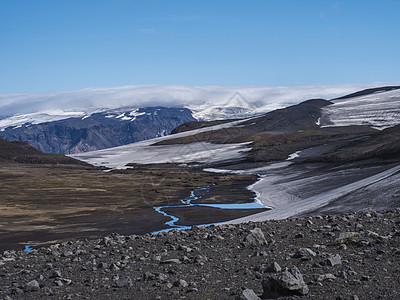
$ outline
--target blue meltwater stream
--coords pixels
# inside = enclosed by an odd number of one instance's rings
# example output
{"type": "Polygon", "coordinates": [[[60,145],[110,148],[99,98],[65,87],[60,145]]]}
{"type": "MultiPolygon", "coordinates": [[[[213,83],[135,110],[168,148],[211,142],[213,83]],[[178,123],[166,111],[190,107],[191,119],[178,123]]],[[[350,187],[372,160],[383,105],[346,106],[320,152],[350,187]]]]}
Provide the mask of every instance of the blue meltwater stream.
{"type": "MultiPolygon", "coordinates": [[[[201,199],[201,196],[197,196],[196,193],[198,191],[208,191],[210,188],[210,186],[206,186],[204,187],[195,187],[191,192],[189,197],[181,200],[182,205],[178,205],[168,206],[170,205],[162,206],[157,206],[153,207],[157,212],[172,219],[164,224],[170,226],[170,228],[164,229],[159,231],[153,232],[155,234],[161,231],[167,231],[173,229],[190,229],[192,226],[184,226],[175,224],[179,221],[179,218],[175,216],[168,214],[163,210],[166,208],[172,208],[191,207],[195,206],[210,207],[224,209],[253,209],[266,208],[259,204],[254,202],[250,203],[223,204],[194,204],[190,202],[201,199]]],[[[197,226],[203,226],[212,225],[218,223],[213,223],[209,224],[203,224],[197,226]]]]}

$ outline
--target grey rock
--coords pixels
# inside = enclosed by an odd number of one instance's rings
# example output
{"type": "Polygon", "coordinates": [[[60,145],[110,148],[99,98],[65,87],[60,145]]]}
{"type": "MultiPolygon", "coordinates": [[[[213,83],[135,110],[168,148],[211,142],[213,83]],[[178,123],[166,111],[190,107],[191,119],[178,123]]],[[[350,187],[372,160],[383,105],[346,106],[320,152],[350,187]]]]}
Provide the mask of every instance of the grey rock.
{"type": "Polygon", "coordinates": [[[71,285],[72,284],[72,280],[64,278],[59,279],[65,284],[67,285],[71,285]]]}
{"type": "Polygon", "coordinates": [[[376,242],[381,243],[386,243],[389,238],[389,236],[385,236],[379,235],[379,234],[372,231],[367,230],[369,231],[367,231],[368,236],[374,238],[376,242]]]}
{"type": "Polygon", "coordinates": [[[360,235],[359,234],[358,232],[341,232],[336,240],[337,243],[345,243],[351,241],[356,237],[360,235]]]}
{"type": "Polygon", "coordinates": [[[156,278],[155,274],[154,274],[150,272],[145,272],[143,276],[143,278],[145,281],[154,280],[156,278]]]}
{"type": "Polygon", "coordinates": [[[40,287],[39,283],[35,280],[31,280],[33,281],[28,282],[25,287],[25,290],[29,292],[35,291],[39,291],[40,287]]]}
{"type": "Polygon", "coordinates": [[[163,282],[167,280],[168,279],[168,275],[161,273],[158,275],[158,279],[163,282]]]}
{"type": "Polygon", "coordinates": [[[167,284],[166,282],[166,286],[169,290],[170,289],[174,286],[169,282],[167,284]]]}
{"type": "Polygon", "coordinates": [[[60,280],[55,280],[54,283],[56,286],[60,287],[64,286],[63,282],[60,280]]]}
{"type": "Polygon", "coordinates": [[[362,231],[364,227],[362,224],[358,223],[356,226],[356,229],[360,231],[362,231]]]}
{"type": "Polygon", "coordinates": [[[289,269],[291,270],[286,269],[286,270],[278,274],[274,274],[262,281],[263,293],[262,298],[276,298],[284,296],[303,295],[307,294],[309,290],[307,284],[304,282],[303,277],[297,267],[294,266],[289,269]]]}
{"type": "Polygon", "coordinates": [[[116,281],[115,284],[118,287],[126,287],[132,285],[132,282],[130,277],[124,277],[126,278],[121,278],[116,281]]]}
{"type": "Polygon", "coordinates": [[[11,292],[12,294],[16,294],[19,295],[24,293],[25,292],[21,289],[17,287],[17,288],[12,289],[11,292]]]}
{"type": "Polygon", "coordinates": [[[338,254],[336,254],[336,255],[328,257],[327,260],[327,264],[331,266],[340,265],[342,263],[341,258],[342,257],[338,254]]]}
{"type": "Polygon", "coordinates": [[[295,258],[310,258],[316,256],[316,253],[312,250],[309,248],[301,248],[296,251],[296,253],[292,256],[295,258]]]}
{"type": "Polygon", "coordinates": [[[51,274],[50,278],[60,278],[61,276],[61,271],[57,270],[53,270],[52,275],[51,274]]]}
{"type": "Polygon", "coordinates": [[[277,273],[282,271],[282,269],[278,263],[277,262],[273,262],[271,265],[266,268],[265,272],[270,272],[277,273]]]}
{"type": "Polygon", "coordinates": [[[252,289],[244,289],[236,298],[236,300],[260,300],[262,299],[258,297],[252,289]]]}
{"type": "Polygon", "coordinates": [[[108,264],[103,262],[100,262],[97,266],[98,269],[102,269],[100,268],[106,269],[108,266],[108,264]]]}
{"type": "Polygon", "coordinates": [[[120,269],[116,264],[112,263],[110,267],[111,270],[115,271],[119,271],[120,269]]]}
{"type": "Polygon", "coordinates": [[[304,234],[303,233],[299,233],[295,235],[295,238],[304,238],[304,234]]]}
{"type": "Polygon", "coordinates": [[[247,246],[258,246],[267,245],[267,242],[265,238],[264,234],[260,228],[257,227],[251,230],[250,229],[250,234],[247,235],[245,239],[244,244],[247,246]]]}
{"type": "Polygon", "coordinates": [[[369,281],[370,277],[366,275],[362,275],[361,278],[362,281],[369,281]]]}
{"type": "Polygon", "coordinates": [[[178,259],[169,259],[167,260],[162,261],[159,263],[164,264],[181,264],[182,262],[178,259]]]}
{"type": "Polygon", "coordinates": [[[175,282],[174,281],[174,286],[179,287],[188,287],[188,284],[185,280],[181,279],[179,280],[175,282]]]}
{"type": "Polygon", "coordinates": [[[195,287],[189,289],[188,288],[187,293],[198,293],[199,292],[198,288],[193,288],[195,287]]]}
{"type": "Polygon", "coordinates": [[[332,274],[328,273],[329,274],[324,274],[319,276],[317,280],[320,281],[333,280],[337,279],[335,278],[337,277],[332,274]]]}
{"type": "Polygon", "coordinates": [[[200,265],[204,265],[204,263],[209,259],[206,256],[202,255],[198,255],[197,257],[196,255],[195,262],[200,265]]]}

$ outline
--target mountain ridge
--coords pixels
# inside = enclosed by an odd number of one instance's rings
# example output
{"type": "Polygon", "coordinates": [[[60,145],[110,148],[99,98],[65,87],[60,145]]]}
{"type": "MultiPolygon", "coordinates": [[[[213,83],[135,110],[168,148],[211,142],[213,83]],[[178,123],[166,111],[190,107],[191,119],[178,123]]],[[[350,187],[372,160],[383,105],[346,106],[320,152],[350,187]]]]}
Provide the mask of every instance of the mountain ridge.
{"type": "Polygon", "coordinates": [[[42,151],[50,153],[67,154],[77,153],[113,147],[131,143],[168,134],[176,127],[185,122],[194,120],[189,109],[183,108],[146,107],[148,108],[130,109],[126,108],[122,109],[116,109],[95,113],[77,118],[71,118],[38,124],[18,126],[15,128],[7,128],[0,132],[0,137],[10,140],[20,140],[25,141],[42,151]]]}

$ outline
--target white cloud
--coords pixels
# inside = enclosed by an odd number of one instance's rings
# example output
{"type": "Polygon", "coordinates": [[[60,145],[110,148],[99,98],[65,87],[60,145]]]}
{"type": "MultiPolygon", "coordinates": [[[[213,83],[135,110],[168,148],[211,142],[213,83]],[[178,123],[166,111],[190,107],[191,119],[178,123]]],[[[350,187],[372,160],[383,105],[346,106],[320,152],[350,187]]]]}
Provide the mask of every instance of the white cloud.
{"type": "Polygon", "coordinates": [[[368,88],[390,85],[400,85],[400,82],[377,82],[371,83],[324,85],[282,86],[275,87],[271,86],[195,86],[173,85],[137,85],[108,88],[89,88],[71,91],[66,91],[43,93],[15,94],[0,94],[0,116],[9,116],[19,114],[33,113],[51,110],[76,111],[86,111],[95,108],[114,108],[124,106],[140,107],[147,106],[186,106],[191,107],[225,105],[232,96],[239,93],[257,109],[261,108],[270,110],[290,104],[294,104],[312,98],[319,98],[330,99],[368,88]]]}

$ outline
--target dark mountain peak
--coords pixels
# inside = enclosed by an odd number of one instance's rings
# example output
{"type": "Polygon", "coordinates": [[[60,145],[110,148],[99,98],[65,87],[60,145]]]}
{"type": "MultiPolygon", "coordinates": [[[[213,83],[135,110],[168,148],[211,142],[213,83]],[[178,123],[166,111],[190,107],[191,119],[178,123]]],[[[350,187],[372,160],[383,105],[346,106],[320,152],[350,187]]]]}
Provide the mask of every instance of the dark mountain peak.
{"type": "MultiPolygon", "coordinates": [[[[308,119],[307,121],[311,127],[315,127],[315,123],[320,116],[320,109],[325,106],[332,104],[332,102],[324,99],[310,99],[300,103],[284,108],[275,110],[250,119],[242,123],[243,125],[250,124],[255,125],[258,123],[263,122],[264,117],[270,121],[275,120],[276,122],[283,117],[283,114],[287,114],[291,118],[290,122],[297,121],[292,119],[297,119],[302,115],[298,115],[297,112],[301,111],[310,113],[304,116],[308,119]]],[[[185,123],[172,130],[172,134],[198,129],[240,120],[241,119],[224,119],[226,120],[204,121],[194,121],[185,123]]],[[[271,129],[277,127],[270,122],[271,129]]]]}
{"type": "Polygon", "coordinates": [[[315,98],[317,99],[312,99],[306,100],[296,105],[304,106],[309,105],[310,105],[322,108],[323,107],[332,104],[334,104],[330,101],[325,99],[319,98],[315,98]]]}
{"type": "Polygon", "coordinates": [[[252,118],[242,123],[242,125],[247,125],[257,132],[274,131],[281,131],[279,132],[289,131],[306,130],[320,128],[316,121],[322,116],[321,108],[333,103],[324,99],[311,99],[285,108],[275,110],[260,116],[256,118],[252,118]]]}
{"type": "Polygon", "coordinates": [[[361,96],[365,96],[371,94],[384,92],[400,89],[400,86],[387,86],[383,87],[373,88],[363,90],[337,98],[331,100],[339,100],[357,97],[361,96]]]}

